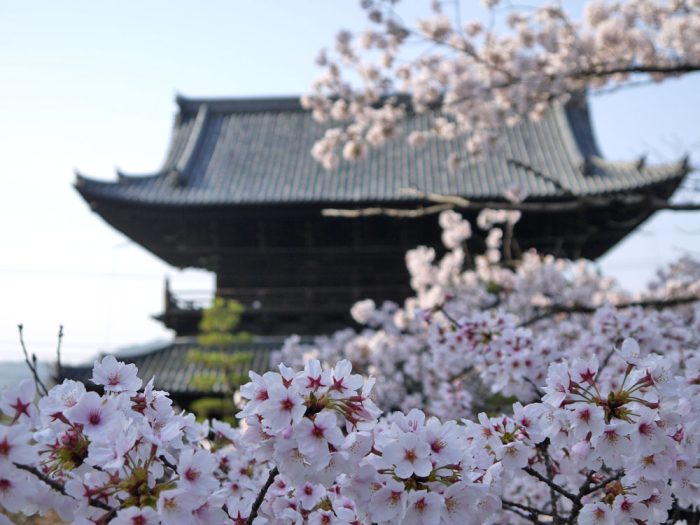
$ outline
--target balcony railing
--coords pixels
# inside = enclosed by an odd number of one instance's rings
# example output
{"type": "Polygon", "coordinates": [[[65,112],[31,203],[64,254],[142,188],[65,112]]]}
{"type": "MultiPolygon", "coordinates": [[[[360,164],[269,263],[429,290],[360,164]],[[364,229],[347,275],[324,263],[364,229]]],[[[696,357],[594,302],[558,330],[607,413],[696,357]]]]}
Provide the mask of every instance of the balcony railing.
{"type": "MultiPolygon", "coordinates": [[[[248,313],[256,312],[267,313],[297,311],[301,310],[310,311],[347,311],[354,302],[367,298],[381,301],[387,299],[399,300],[408,295],[408,290],[397,285],[387,286],[350,287],[281,287],[249,288],[243,287],[218,289],[216,295],[237,300],[245,307],[248,313]]],[[[179,290],[175,292],[167,292],[166,309],[195,310],[203,309],[211,305],[212,295],[202,290],[179,290]]]]}

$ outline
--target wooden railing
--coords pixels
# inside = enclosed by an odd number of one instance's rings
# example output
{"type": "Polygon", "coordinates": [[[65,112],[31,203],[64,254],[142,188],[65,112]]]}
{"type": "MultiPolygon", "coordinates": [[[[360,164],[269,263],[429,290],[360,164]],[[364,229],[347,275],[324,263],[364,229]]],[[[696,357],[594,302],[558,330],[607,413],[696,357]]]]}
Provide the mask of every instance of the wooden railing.
{"type": "MultiPolygon", "coordinates": [[[[242,303],[248,313],[259,312],[263,313],[296,311],[303,310],[338,310],[347,311],[355,301],[370,298],[380,301],[387,299],[399,300],[408,295],[408,290],[397,285],[385,286],[379,285],[375,286],[353,287],[349,286],[343,287],[281,287],[251,288],[242,287],[232,288],[222,288],[217,290],[217,296],[234,299],[242,303]]],[[[211,303],[212,298],[210,294],[200,290],[181,290],[170,294],[170,306],[183,310],[196,310],[208,307],[211,303]]]]}

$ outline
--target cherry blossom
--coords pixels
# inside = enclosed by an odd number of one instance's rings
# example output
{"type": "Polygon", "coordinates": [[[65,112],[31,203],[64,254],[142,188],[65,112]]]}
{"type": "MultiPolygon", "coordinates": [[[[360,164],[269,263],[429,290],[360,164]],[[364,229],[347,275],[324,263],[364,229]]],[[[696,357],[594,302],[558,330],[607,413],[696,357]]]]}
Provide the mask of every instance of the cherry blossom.
{"type": "Polygon", "coordinates": [[[109,427],[111,422],[118,418],[118,414],[115,404],[115,399],[111,398],[101,398],[96,392],[86,392],[74,406],[65,411],[65,416],[70,422],[82,425],[84,431],[87,435],[101,433],[105,428],[109,427]]]}
{"type": "Polygon", "coordinates": [[[94,367],[92,379],[93,383],[102,386],[106,391],[113,392],[136,391],[141,387],[142,383],[141,379],[137,377],[137,370],[135,365],[118,362],[114,356],[108,355],[103,358],[99,365],[94,367]]]}
{"type": "Polygon", "coordinates": [[[0,464],[6,464],[17,463],[30,464],[36,461],[36,450],[27,441],[26,429],[19,425],[10,426],[0,425],[0,464]]]}
{"type": "Polygon", "coordinates": [[[34,382],[30,379],[24,379],[15,389],[6,389],[0,398],[0,410],[6,415],[14,420],[25,422],[31,422],[37,417],[37,411],[34,402],[36,395],[36,388],[34,382]]]}
{"type": "MultiPolygon", "coordinates": [[[[176,408],[166,392],[155,390],[153,380],[143,386],[135,368],[106,358],[95,364],[93,376],[103,388],[101,393],[88,391],[81,384],[66,380],[38,399],[31,381],[9,387],[0,394],[6,419],[0,424],[0,524],[6,521],[1,513],[44,514],[53,510],[64,522],[141,524],[300,523],[478,524],[483,523],[677,523],[698,520],[700,495],[700,305],[686,294],[699,279],[700,266],[684,261],[661,273],[650,290],[634,297],[583,264],[527,252],[516,265],[502,265],[488,254],[464,258],[464,219],[450,213],[444,221],[448,251],[440,258],[435,250],[421,249],[407,257],[415,294],[402,304],[361,305],[355,318],[368,324],[322,337],[308,345],[292,337],[274,360],[287,362],[261,375],[253,372],[234,398],[241,406],[236,427],[219,421],[197,422],[193,416],[176,408]]],[[[482,223],[493,229],[498,214],[489,212],[482,223]]]]}
{"type": "MultiPolygon", "coordinates": [[[[494,0],[483,2],[489,22],[462,20],[458,2],[425,2],[426,10],[411,25],[398,0],[362,0],[370,26],[364,30],[338,32],[333,51],[324,50],[316,61],[323,70],[301,101],[317,121],[328,124],[324,134],[316,143],[310,153],[328,169],[335,169],[342,159],[351,161],[363,158],[369,149],[394,138],[402,132],[402,123],[408,112],[427,115],[420,127],[411,126],[407,138],[412,147],[419,147],[431,140],[462,140],[473,158],[496,145],[503,130],[527,119],[540,120],[549,105],[565,103],[585,91],[601,92],[645,81],[658,82],[700,70],[700,12],[696,1],[631,0],[617,1],[588,0],[578,21],[558,3],[543,3],[527,9],[494,0]]],[[[454,153],[446,153],[446,167],[456,176],[466,162],[454,153]]],[[[522,198],[517,191],[508,194],[522,198]]]]}

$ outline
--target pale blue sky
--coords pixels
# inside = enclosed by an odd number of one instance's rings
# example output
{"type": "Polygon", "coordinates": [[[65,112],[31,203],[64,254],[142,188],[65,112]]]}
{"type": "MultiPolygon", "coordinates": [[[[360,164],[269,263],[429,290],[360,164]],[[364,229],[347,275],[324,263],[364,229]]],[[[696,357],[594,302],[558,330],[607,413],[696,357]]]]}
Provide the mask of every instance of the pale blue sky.
{"type": "MultiPolygon", "coordinates": [[[[65,324],[64,354],[67,360],[78,361],[102,351],[170,336],[150,315],[162,310],[163,278],[170,275],[176,289],[211,289],[212,277],[198,271],[178,272],[113,230],[89,210],[72,187],[74,168],[93,177],[113,179],[115,165],[127,172],[155,171],[164,155],[175,110],[174,95],[215,96],[301,94],[317,73],[312,59],[341,27],[365,27],[357,0],[153,1],[1,1],[0,6],[0,173],[0,360],[19,358],[15,324],[24,322],[28,344],[41,358],[52,358],[57,325],[65,324]]],[[[700,139],[700,75],[657,86],[634,89],[592,100],[594,123],[600,143],[608,159],[628,159],[649,152],[654,160],[677,158],[686,151],[697,150],[700,139]]],[[[636,288],[660,264],[687,251],[700,252],[698,214],[660,214],[605,259],[602,267],[636,288]]],[[[405,19],[410,19],[427,1],[407,1],[405,19]]],[[[465,2],[464,15],[484,13],[471,2],[465,2]]]]}

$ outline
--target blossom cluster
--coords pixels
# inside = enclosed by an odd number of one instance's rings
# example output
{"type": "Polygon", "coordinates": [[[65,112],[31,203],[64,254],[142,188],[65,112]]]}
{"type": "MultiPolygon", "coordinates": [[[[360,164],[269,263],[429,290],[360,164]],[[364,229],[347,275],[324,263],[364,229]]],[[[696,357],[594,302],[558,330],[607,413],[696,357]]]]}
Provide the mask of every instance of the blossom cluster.
{"type": "Polygon", "coordinates": [[[301,344],[298,338],[290,338],[275,360],[301,367],[308,357],[330,364],[342,357],[351,361],[356,368],[379,379],[373,393],[380,408],[387,411],[418,408],[443,418],[472,417],[485,407],[482,401],[492,393],[525,401],[533,401],[550,365],[565,357],[572,359],[594,355],[608,364],[602,374],[612,381],[625,364],[610,350],[628,337],[636,338],[644,354],[663,353],[683,364],[700,345],[700,301],[686,301],[657,310],[654,302],[699,297],[700,267],[688,260],[674,265],[674,272],[663,272],[647,293],[629,294],[587,264],[544,256],[530,250],[515,264],[502,265],[503,237],[492,233],[506,231],[509,222],[518,218],[487,209],[478,216],[477,226],[486,230],[487,250],[484,255],[470,256],[467,242],[476,232],[455,211],[444,212],[440,218],[448,251],[439,260],[435,249],[423,247],[411,251],[405,256],[415,294],[401,305],[386,303],[380,306],[369,300],[358,302],[351,311],[355,320],[364,327],[359,333],[349,328],[318,339],[312,344],[301,344]]]}
{"type": "Polygon", "coordinates": [[[663,523],[678,509],[691,514],[700,499],[700,445],[696,438],[700,422],[699,357],[680,370],[673,359],[655,354],[644,356],[636,340],[628,338],[614,351],[626,367],[614,386],[600,378],[605,367],[596,357],[551,363],[541,388],[541,399],[529,404],[514,403],[510,415],[443,421],[420,410],[382,414],[370,398],[374,382],[353,373],[348,360],[326,369],[315,359],[298,372],[284,366],[260,376],[251,371],[251,382],[242,387],[241,428],[233,428],[222,422],[196,423],[191,415],[174,412],[167,394],[153,390],[151,381],[142,389],[136,368],[107,357],[94,366],[93,382],[105,392],[101,395],[67,379],[36,402],[35,384],[28,380],[3,392],[0,408],[10,421],[0,427],[0,510],[31,515],[52,510],[71,523],[159,524],[310,523],[474,524],[546,516],[582,524],[663,523]],[[544,489],[557,496],[537,501],[544,489]]]}
{"type": "MultiPolygon", "coordinates": [[[[447,252],[438,260],[436,250],[420,247],[406,255],[415,295],[401,305],[387,303],[377,306],[372,300],[357,302],[351,314],[363,329],[348,329],[303,345],[294,337],[276,358],[300,367],[310,357],[331,364],[336,358],[348,358],[357,369],[378,378],[373,394],[378,406],[387,412],[417,409],[443,420],[477,419],[482,410],[510,412],[513,399],[525,405],[516,405],[513,420],[520,421],[527,434],[536,436],[534,451],[527,459],[534,468],[544,464],[541,436],[548,438],[548,445],[563,446],[558,433],[573,424],[566,418],[557,428],[548,423],[545,430],[532,425],[542,417],[552,417],[547,404],[535,404],[546,393],[543,390],[557,369],[566,363],[596,362],[596,387],[606,395],[623,387],[629,363],[623,352],[614,349],[624,348],[626,353],[634,342],[635,352],[645,364],[664,357],[667,369],[686,378],[673,383],[677,398],[685,403],[697,395],[698,349],[700,348],[699,266],[687,258],[673,266],[673,271],[662,271],[647,292],[629,294],[587,265],[529,252],[515,265],[502,265],[503,237],[491,233],[497,227],[519,218],[489,210],[480,215],[476,225],[487,230],[485,237],[500,239],[486,247],[499,253],[469,257],[467,241],[474,232],[455,212],[447,212],[440,219],[447,252]]],[[[533,508],[545,509],[551,499],[546,485],[531,476],[508,476],[502,490],[510,495],[505,510],[531,515],[533,508]]],[[[571,462],[570,448],[563,447],[565,458],[549,452],[543,476],[555,477],[571,490],[582,490],[580,485],[590,476],[590,488],[611,475],[607,466],[602,471],[580,469],[580,463],[571,462]]],[[[563,497],[555,512],[573,512],[574,506],[563,497]]],[[[520,451],[533,450],[531,443],[520,451]]],[[[632,456],[640,450],[628,448],[632,456]]],[[[693,500],[676,498],[686,504],[693,500]]]]}
{"type": "Polygon", "coordinates": [[[419,248],[406,255],[414,294],[401,305],[361,300],[351,311],[362,330],[347,329],[304,345],[292,337],[278,355],[277,370],[251,376],[233,398],[240,407],[238,427],[217,421],[201,422],[175,407],[166,392],[155,389],[153,379],[144,384],[135,366],[107,356],[94,366],[91,386],[67,380],[38,398],[35,384],[28,379],[0,394],[0,525],[10,522],[5,514],[43,515],[52,510],[61,520],[81,525],[113,523],[118,525],[239,524],[426,524],[499,523],[659,524],[698,520],[700,514],[700,305],[697,299],[700,265],[686,258],[660,274],[647,292],[632,296],[585,265],[528,252],[515,265],[505,249],[518,215],[487,209],[476,221],[487,240],[485,255],[469,254],[472,226],[453,211],[439,217],[447,250],[440,259],[434,249],[419,248]]]}
{"type": "MultiPolygon", "coordinates": [[[[322,51],[316,62],[324,69],[302,101],[318,121],[334,123],[313,147],[312,155],[328,169],[336,167],[342,158],[353,161],[364,156],[368,149],[398,135],[407,110],[402,100],[392,96],[402,92],[410,95],[411,111],[426,113],[438,108],[425,129],[414,129],[408,136],[409,143],[417,148],[429,140],[463,138],[470,153],[479,154],[496,142],[501,130],[527,119],[540,119],[550,104],[567,102],[572,93],[618,87],[643,77],[656,82],[700,69],[700,4],[695,0],[635,0],[617,1],[589,0],[584,7],[582,20],[575,20],[556,2],[527,10],[494,0],[482,1],[490,11],[491,23],[461,20],[457,1],[456,13],[450,12],[450,3],[430,1],[431,11],[411,25],[403,20],[398,0],[362,0],[370,24],[366,30],[354,33],[343,29],[337,36],[333,52],[322,51]],[[416,43],[425,45],[423,52],[416,52],[416,43]]],[[[446,161],[453,172],[460,168],[460,159],[453,155],[446,161]]]]}
{"type": "Polygon", "coordinates": [[[52,509],[63,520],[74,523],[169,524],[262,523],[438,522],[442,513],[457,524],[460,512],[473,506],[484,517],[499,504],[493,488],[501,474],[496,462],[483,449],[470,445],[454,421],[444,424],[417,411],[378,422],[380,413],[369,397],[374,382],[352,373],[350,362],[341,361],[332,369],[323,369],[318,361],[311,361],[298,373],[284,366],[260,376],[251,371],[251,382],[241,387],[241,396],[247,400],[239,416],[244,423],[237,430],[222,422],[197,423],[191,414],[176,413],[167,394],[154,390],[151,381],[143,389],[135,366],[123,364],[108,356],[94,366],[92,382],[104,392],[88,391],[82,383],[66,380],[37,401],[35,384],[29,379],[3,392],[0,408],[10,421],[0,427],[0,509],[10,513],[43,514],[52,509]]]}

